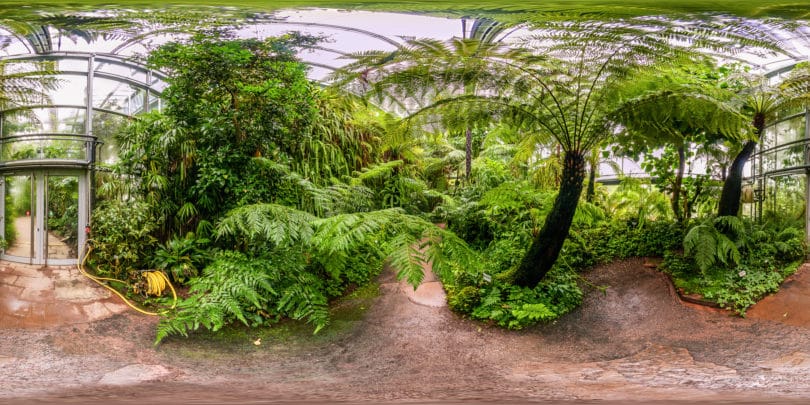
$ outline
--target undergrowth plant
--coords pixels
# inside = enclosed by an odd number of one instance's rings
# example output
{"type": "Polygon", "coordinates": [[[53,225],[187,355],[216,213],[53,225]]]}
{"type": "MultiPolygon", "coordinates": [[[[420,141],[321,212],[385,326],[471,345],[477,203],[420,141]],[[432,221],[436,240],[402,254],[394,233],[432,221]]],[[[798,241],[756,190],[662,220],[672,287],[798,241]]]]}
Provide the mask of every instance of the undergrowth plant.
{"type": "Polygon", "coordinates": [[[457,277],[457,273],[474,274],[480,259],[465,243],[451,232],[442,229],[419,217],[407,214],[399,208],[367,212],[338,214],[323,218],[287,206],[272,204],[254,204],[233,209],[216,227],[216,236],[221,244],[229,247],[229,251],[221,252],[200,276],[189,279],[190,296],[180,302],[176,310],[162,319],[158,327],[156,343],[171,334],[184,335],[201,327],[215,331],[228,323],[237,321],[250,325],[262,325],[276,321],[283,317],[305,320],[315,325],[315,333],[328,324],[328,301],[344,293],[349,286],[365,284],[382,269],[383,260],[387,259],[397,272],[397,278],[406,280],[415,287],[422,281],[424,264],[432,261],[434,271],[446,278],[457,277]]]}
{"type": "Polygon", "coordinates": [[[688,294],[698,294],[704,298],[744,316],[747,309],[767,294],[775,292],[785,278],[794,273],[805,256],[804,232],[800,228],[776,226],[772,223],[757,224],[749,220],[736,217],[704,218],[693,226],[684,237],[684,253],[672,252],[665,257],[663,268],[674,280],[676,287],[688,294]]]}

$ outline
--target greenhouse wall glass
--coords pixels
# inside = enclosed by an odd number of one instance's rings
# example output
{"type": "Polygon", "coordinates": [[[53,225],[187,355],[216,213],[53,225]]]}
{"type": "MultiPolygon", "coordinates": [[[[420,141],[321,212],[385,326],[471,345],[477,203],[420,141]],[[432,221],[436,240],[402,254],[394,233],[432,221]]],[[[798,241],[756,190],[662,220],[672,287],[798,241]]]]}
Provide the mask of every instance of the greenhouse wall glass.
{"type": "Polygon", "coordinates": [[[743,204],[742,213],[761,221],[777,217],[777,212],[782,218],[786,217],[805,228],[805,232],[810,238],[810,222],[808,222],[806,213],[810,199],[810,187],[808,187],[808,176],[810,168],[810,111],[804,110],[785,115],[766,127],[765,132],[755,154],[749,162],[749,175],[743,196],[743,204]]]}
{"type": "Polygon", "coordinates": [[[2,260],[41,265],[74,264],[81,253],[90,232],[89,215],[92,208],[93,182],[102,164],[114,162],[118,156],[114,132],[133,115],[160,108],[160,90],[163,86],[160,75],[122,56],[79,52],[45,52],[5,58],[15,63],[5,66],[22,72],[47,66],[50,80],[57,84],[51,89],[43,89],[40,99],[0,111],[0,188],[4,197],[0,202],[4,247],[2,260]]]}

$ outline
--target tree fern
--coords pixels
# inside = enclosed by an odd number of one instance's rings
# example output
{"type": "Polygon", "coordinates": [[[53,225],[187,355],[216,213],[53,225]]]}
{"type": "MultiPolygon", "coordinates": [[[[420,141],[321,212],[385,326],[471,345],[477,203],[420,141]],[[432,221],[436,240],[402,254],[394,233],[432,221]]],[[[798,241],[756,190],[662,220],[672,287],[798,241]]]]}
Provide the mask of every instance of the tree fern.
{"type": "Polygon", "coordinates": [[[414,235],[403,233],[396,236],[389,241],[390,251],[389,259],[391,264],[397,271],[397,279],[404,279],[415,288],[421,283],[424,277],[424,273],[423,269],[427,262],[425,255],[419,248],[421,243],[414,235]]]}

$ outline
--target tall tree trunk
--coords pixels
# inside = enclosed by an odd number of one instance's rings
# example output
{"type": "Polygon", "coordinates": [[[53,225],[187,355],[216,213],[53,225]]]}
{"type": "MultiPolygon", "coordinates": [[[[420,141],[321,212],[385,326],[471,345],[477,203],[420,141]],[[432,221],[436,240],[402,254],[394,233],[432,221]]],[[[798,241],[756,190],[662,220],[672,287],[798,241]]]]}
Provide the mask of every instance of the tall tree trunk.
{"type": "Polygon", "coordinates": [[[685,169],[685,145],[680,145],[677,150],[678,156],[678,167],[673,185],[671,206],[676,219],[680,222],[682,222],[684,218],[680,204],[682,186],[685,169]]]}
{"type": "Polygon", "coordinates": [[[723,185],[722,191],[718,207],[718,216],[737,216],[739,212],[742,188],[743,169],[753,152],[764,131],[765,123],[765,119],[764,114],[755,114],[753,123],[756,133],[756,141],[747,141],[742,148],[733,161],[723,185]]]}
{"type": "Polygon", "coordinates": [[[743,169],[753,152],[757,144],[755,141],[747,141],[744,145],[742,150],[735,156],[727,177],[723,184],[722,192],[720,198],[718,208],[718,216],[737,216],[739,212],[742,187],[743,169]]]}
{"type": "Polygon", "coordinates": [[[467,126],[465,136],[465,178],[469,180],[471,173],[472,151],[472,137],[471,128],[467,126]]]}
{"type": "Polygon", "coordinates": [[[514,281],[519,286],[534,287],[543,279],[556,261],[562,248],[564,242],[568,235],[582,190],[586,172],[584,155],[580,152],[565,152],[560,190],[540,232],[534,238],[532,243],[516,271],[514,281]]]}
{"type": "Polygon", "coordinates": [[[592,163],[588,166],[590,167],[588,181],[588,185],[586,191],[586,202],[593,202],[595,191],[596,166],[593,162],[592,163]]]}

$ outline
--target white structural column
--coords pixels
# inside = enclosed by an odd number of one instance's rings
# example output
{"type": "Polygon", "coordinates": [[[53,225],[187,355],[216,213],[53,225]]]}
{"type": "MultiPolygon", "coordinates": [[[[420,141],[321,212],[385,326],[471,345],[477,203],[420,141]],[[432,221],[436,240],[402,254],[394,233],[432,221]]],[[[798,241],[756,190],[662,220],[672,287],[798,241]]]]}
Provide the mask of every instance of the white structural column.
{"type": "MultiPolygon", "coordinates": [[[[805,169],[805,241],[810,244],[810,168],[805,169]]],[[[806,109],[804,119],[805,128],[804,137],[806,141],[804,151],[804,163],[806,167],[810,166],[810,109],[806,109]]]]}
{"type": "MultiPolygon", "coordinates": [[[[86,229],[88,229],[91,206],[90,199],[92,175],[91,171],[96,159],[96,143],[94,138],[87,146],[87,153],[86,157],[89,161],[89,168],[79,174],[78,189],[78,242],[78,259],[83,259],[85,252],[85,246],[87,239],[86,229]]],[[[88,136],[93,136],[93,110],[95,58],[95,54],[89,54],[88,61],[86,96],[85,133],[88,136]]]]}
{"type": "Polygon", "coordinates": [[[85,122],[85,134],[89,136],[93,134],[92,122],[93,116],[93,90],[95,59],[92,53],[88,58],[88,67],[86,91],[86,100],[85,107],[86,105],[85,122]]]}

